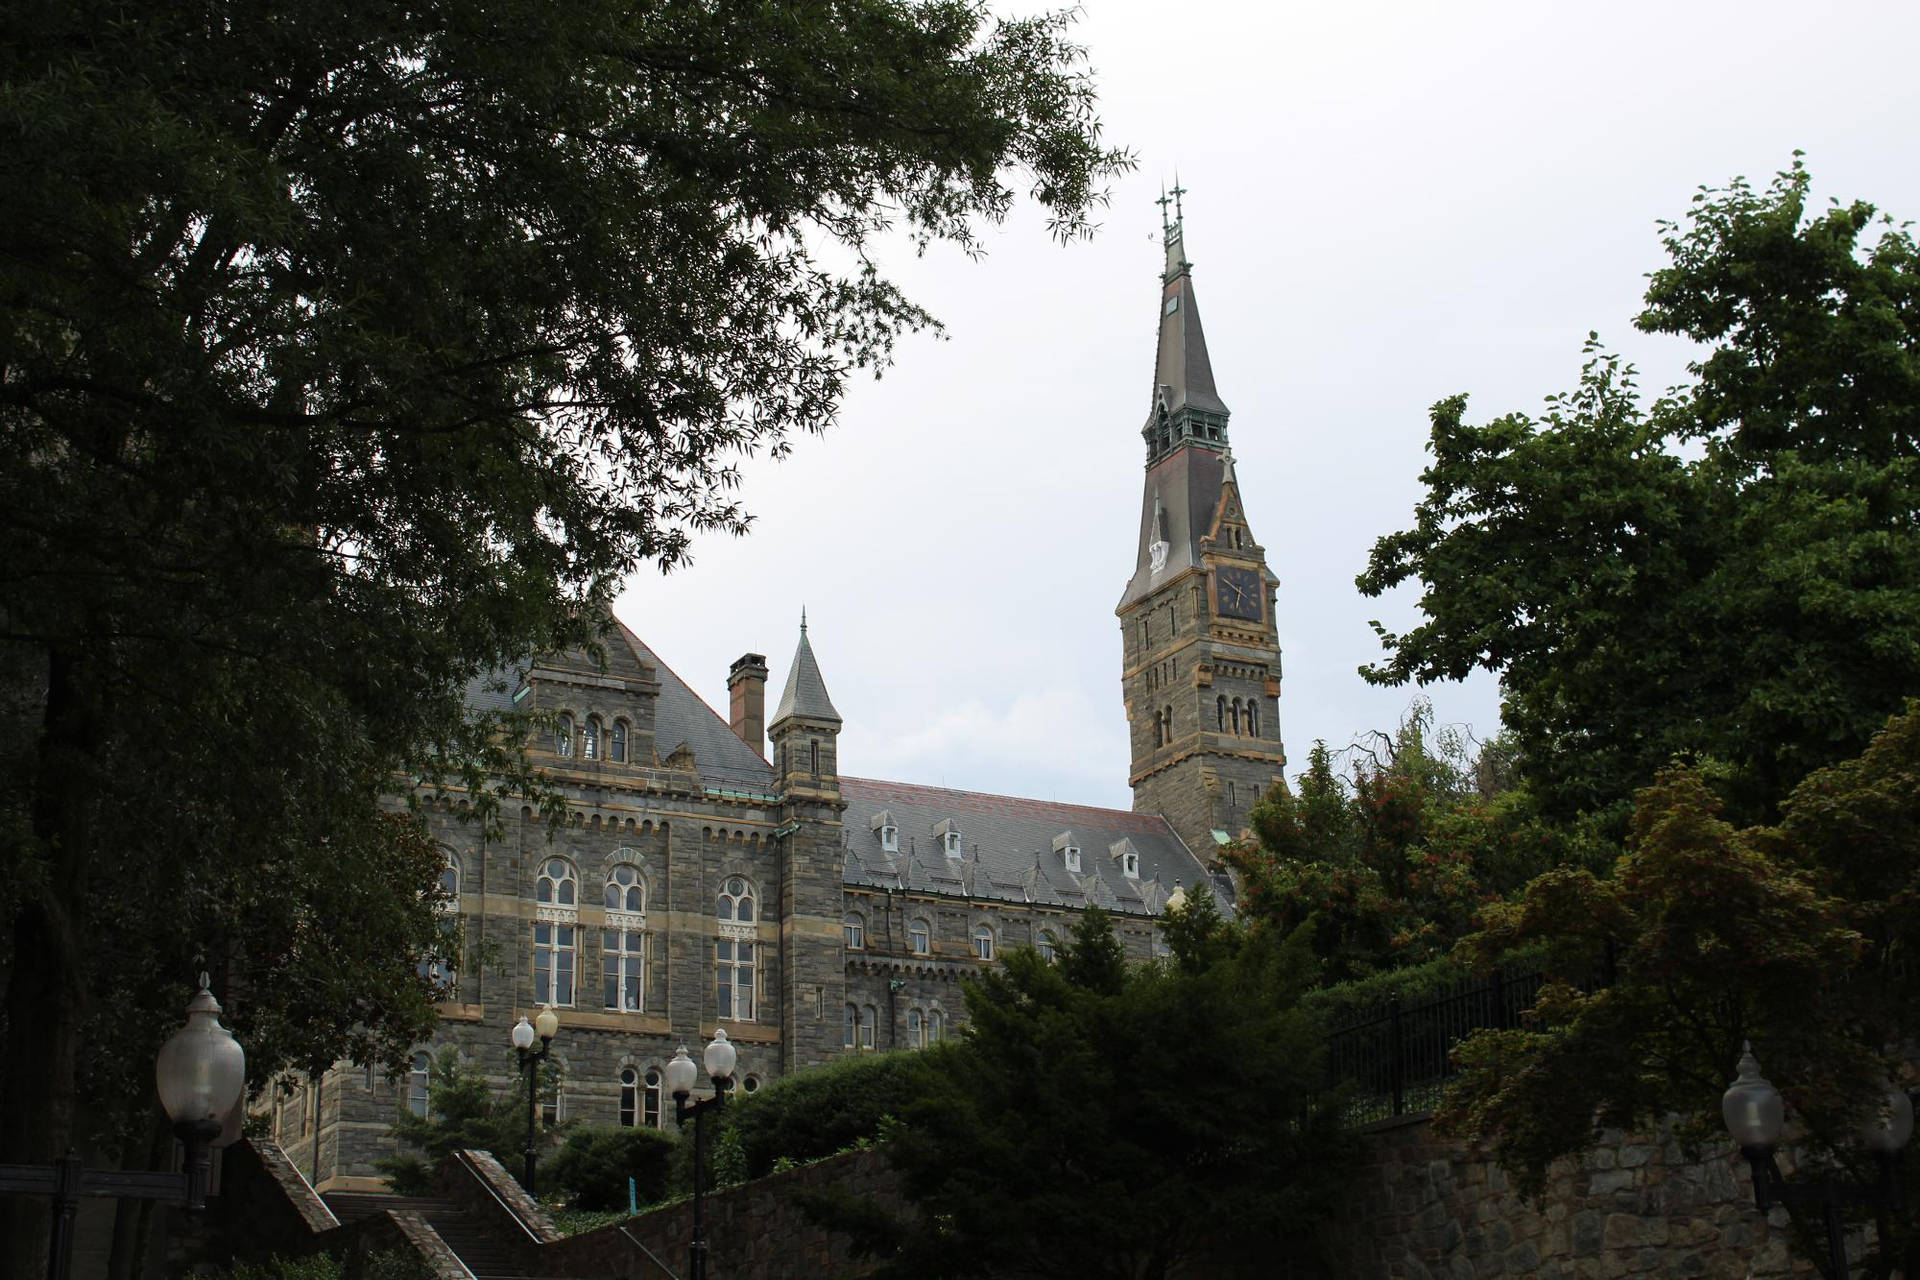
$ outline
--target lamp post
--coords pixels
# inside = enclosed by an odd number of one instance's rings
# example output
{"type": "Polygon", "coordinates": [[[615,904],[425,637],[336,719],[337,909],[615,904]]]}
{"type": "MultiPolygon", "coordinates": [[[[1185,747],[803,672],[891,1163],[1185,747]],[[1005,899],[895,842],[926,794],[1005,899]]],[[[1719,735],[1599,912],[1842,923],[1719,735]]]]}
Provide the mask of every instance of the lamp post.
{"type": "Polygon", "coordinates": [[[1899,1154],[1912,1135],[1913,1103],[1905,1092],[1890,1084],[1881,1110],[1862,1125],[1857,1137],[1872,1154],[1880,1170],[1877,1182],[1869,1187],[1829,1178],[1787,1183],[1774,1159],[1784,1119],[1784,1102],[1777,1089],[1762,1076],[1750,1044],[1744,1044],[1737,1077],[1722,1096],[1723,1120],[1752,1168],[1755,1204],[1764,1215],[1776,1204],[1817,1206],[1821,1211],[1827,1241],[1827,1275],[1833,1280],[1846,1280],[1849,1270],[1845,1251],[1841,1206],[1852,1201],[1897,1211],[1901,1206],[1901,1185],[1896,1171],[1899,1154]]]}
{"type": "Polygon", "coordinates": [[[535,1179],[536,1164],[535,1145],[535,1129],[537,1098],[538,1066],[549,1057],[551,1044],[560,1024],[553,1007],[544,1007],[536,1016],[532,1025],[523,1015],[510,1031],[511,1041],[518,1055],[520,1068],[527,1077],[527,1124],[524,1151],[524,1169],[523,1184],[530,1198],[536,1196],[535,1179]],[[537,1033],[541,1047],[536,1051],[531,1048],[537,1033]]]}
{"type": "Polygon", "coordinates": [[[689,1263],[689,1280],[706,1280],[707,1245],[704,1230],[703,1207],[703,1168],[704,1120],[707,1110],[724,1106],[736,1064],[737,1052],[722,1029],[717,1029],[713,1039],[703,1051],[703,1065],[714,1086],[714,1094],[710,1099],[688,1102],[696,1078],[696,1068],[683,1043],[665,1069],[666,1083],[675,1101],[677,1123],[684,1129],[688,1116],[694,1117],[693,1180],[693,1224],[689,1263]]]}
{"type": "Polygon", "coordinates": [[[244,1098],[245,1062],[243,1049],[217,1020],[222,1008],[210,992],[208,973],[199,974],[199,990],[186,1007],[187,1023],[162,1046],[155,1063],[156,1086],[163,1107],[187,1150],[183,1174],[84,1170],[73,1151],[53,1165],[0,1165],[0,1194],[42,1194],[52,1196],[52,1217],[46,1272],[48,1280],[65,1280],[71,1269],[75,1220],[80,1196],[159,1200],[180,1203],[191,1213],[205,1209],[212,1148],[228,1146],[239,1137],[244,1098]]]}

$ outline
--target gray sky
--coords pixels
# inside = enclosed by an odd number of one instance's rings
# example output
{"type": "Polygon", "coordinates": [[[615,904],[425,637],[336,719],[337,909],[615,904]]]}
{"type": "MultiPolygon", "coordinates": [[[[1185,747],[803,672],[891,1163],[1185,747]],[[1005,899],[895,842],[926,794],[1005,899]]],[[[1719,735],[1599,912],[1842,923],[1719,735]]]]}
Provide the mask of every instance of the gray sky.
{"type": "MultiPolygon", "coordinates": [[[[748,461],[743,498],[759,519],[749,537],[700,539],[691,569],[636,576],[616,608],[682,677],[724,713],[726,666],[745,650],[767,653],[776,698],[807,606],[816,656],[845,723],[840,762],[845,773],[1121,807],[1130,805],[1115,605],[1133,567],[1161,266],[1155,198],[1177,169],[1187,194],[1186,245],[1252,526],[1280,579],[1281,723],[1292,775],[1317,737],[1336,745],[1397,722],[1415,691],[1369,687],[1355,669],[1379,653],[1367,620],[1411,626],[1414,597],[1367,601],[1352,588],[1375,538],[1405,526],[1419,497],[1429,405],[1466,391],[1473,422],[1524,409],[1575,383],[1589,329],[1639,364],[1646,389],[1684,376],[1685,344],[1632,331],[1647,272],[1662,264],[1655,220],[1683,216],[1695,189],[1745,174],[1758,187],[1803,149],[1819,200],[1866,198],[1897,217],[1920,219],[1920,167],[1914,143],[1920,4],[1709,3],[1280,5],[1089,0],[1079,32],[1097,71],[1108,138],[1137,152],[1093,243],[1055,247],[1032,208],[989,236],[989,257],[899,252],[886,266],[949,327],[948,341],[908,340],[884,381],[858,383],[829,434],[801,439],[785,462],[748,461]]],[[[1440,720],[1495,732],[1498,696],[1491,678],[1427,689],[1440,720]]]]}

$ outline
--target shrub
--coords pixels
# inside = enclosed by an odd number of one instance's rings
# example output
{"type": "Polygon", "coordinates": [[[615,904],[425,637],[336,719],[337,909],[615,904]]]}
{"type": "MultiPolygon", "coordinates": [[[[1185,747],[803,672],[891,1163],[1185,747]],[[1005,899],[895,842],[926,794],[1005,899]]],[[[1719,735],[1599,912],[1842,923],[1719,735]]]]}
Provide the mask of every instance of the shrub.
{"type": "Polygon", "coordinates": [[[628,1205],[628,1178],[635,1180],[637,1196],[641,1203],[652,1203],[664,1197],[676,1144],[672,1137],[654,1129],[621,1127],[594,1127],[575,1130],[541,1168],[544,1187],[563,1193],[575,1208],[589,1210],[620,1210],[628,1205]]]}
{"type": "Polygon", "coordinates": [[[822,1158],[877,1136],[883,1117],[900,1115],[909,1103],[930,1093],[951,1046],[938,1045],[926,1050],[905,1050],[860,1056],[772,1081],[751,1096],[729,1103],[721,1117],[721,1130],[709,1150],[717,1152],[730,1142],[737,1142],[744,1161],[743,1177],[754,1178],[769,1174],[781,1158],[796,1163],[822,1158]]]}

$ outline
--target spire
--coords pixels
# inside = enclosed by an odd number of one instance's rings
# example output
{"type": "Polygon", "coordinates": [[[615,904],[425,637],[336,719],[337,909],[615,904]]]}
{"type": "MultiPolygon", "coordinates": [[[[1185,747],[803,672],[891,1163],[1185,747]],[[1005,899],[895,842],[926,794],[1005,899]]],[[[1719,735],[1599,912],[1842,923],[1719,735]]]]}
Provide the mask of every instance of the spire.
{"type": "Polygon", "coordinates": [[[841,718],[832,704],[810,644],[803,607],[800,638],[780,701],[769,725],[776,725],[787,718],[796,716],[839,723],[841,718]]]}
{"type": "Polygon", "coordinates": [[[1166,253],[1153,391],[1148,419],[1142,431],[1148,442],[1148,465],[1190,443],[1213,449],[1225,449],[1229,411],[1218,396],[1194,292],[1190,265],[1184,250],[1183,197],[1187,190],[1176,179],[1175,185],[1156,202],[1160,204],[1166,253]],[[1170,220],[1166,210],[1170,202],[1175,210],[1170,220]]]}

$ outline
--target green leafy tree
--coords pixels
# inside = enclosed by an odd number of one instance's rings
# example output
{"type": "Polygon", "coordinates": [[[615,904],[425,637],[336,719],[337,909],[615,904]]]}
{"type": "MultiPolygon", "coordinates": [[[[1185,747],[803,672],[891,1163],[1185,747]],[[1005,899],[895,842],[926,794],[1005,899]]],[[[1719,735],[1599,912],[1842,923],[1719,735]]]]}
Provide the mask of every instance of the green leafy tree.
{"type": "Polygon", "coordinates": [[[1345,1149],[1332,1115],[1309,1105],[1322,1084],[1319,1027],[1295,1005],[1314,968],[1305,942],[1268,931],[1250,937],[1198,917],[1178,939],[1174,961],[1123,969],[1114,982],[1112,925],[1103,912],[1089,911],[1055,966],[1025,947],[968,989],[969,1031],[945,1065],[942,1087],[907,1110],[885,1144],[890,1161],[901,1171],[912,1212],[900,1217],[842,1207],[835,1220],[853,1224],[884,1259],[879,1275],[1154,1278],[1176,1273],[1241,1274],[1271,1265],[1277,1243],[1322,1219],[1340,1185],[1345,1149]]]}
{"type": "MultiPolygon", "coordinates": [[[[1608,878],[1583,870],[1556,870],[1537,879],[1513,902],[1488,910],[1485,929],[1462,944],[1478,961],[1493,962],[1519,947],[1544,947],[1550,980],[1525,1028],[1474,1034],[1455,1055],[1462,1073],[1437,1117],[1444,1130],[1490,1145],[1525,1190],[1539,1192],[1549,1162],[1590,1146],[1602,1124],[1634,1128],[1678,1112],[1689,1140],[1726,1145],[1718,1101],[1748,1040],[1808,1134],[1809,1156],[1867,1175],[1850,1135],[1893,1079],[1912,1088],[1908,1056],[1920,1030],[1920,994],[1910,957],[1920,941],[1920,710],[1909,710],[1889,723],[1860,757],[1811,774],[1785,799],[1777,826],[1735,827],[1699,771],[1675,767],[1636,797],[1627,850],[1608,878]]],[[[1911,1246],[1911,1224],[1889,1223],[1879,1268],[1899,1260],[1911,1246]]]]}
{"type": "MultiPolygon", "coordinates": [[[[9,7],[0,67],[0,567],[0,929],[5,929],[5,1043],[0,1048],[0,1161],[48,1161],[77,1139],[109,1150],[146,1129],[149,1089],[90,1077],[91,1063],[148,1063],[196,967],[212,968],[258,1083],[344,1055],[397,1068],[429,1022],[433,992],[414,964],[437,947],[433,879],[415,831],[381,812],[410,782],[459,781],[484,821],[502,776],[526,791],[504,726],[463,716],[466,684],[529,652],[592,644],[604,602],[638,564],[678,565],[695,530],[744,530],[732,459],[831,423],[848,373],[885,366],[897,335],[932,321],[872,266],[871,247],[890,230],[974,252],[1024,188],[1047,208],[1058,236],[1086,233],[1105,178],[1127,159],[1100,144],[1090,77],[1063,13],[1002,20],[968,0],[702,6],[471,0],[401,11],[294,2],[221,8],[159,0],[138,10],[84,1],[9,7]]],[[[12,1272],[35,1274],[42,1217],[13,1202],[0,1209],[12,1272]]]]}
{"type": "Polygon", "coordinates": [[[679,1143],[668,1132],[644,1127],[597,1126],[573,1129],[541,1167],[541,1186],[567,1200],[572,1208],[594,1211],[623,1210],[629,1206],[629,1179],[639,1204],[651,1204],[665,1198],[679,1143]]]}
{"type": "MultiPolygon", "coordinates": [[[[487,1150],[517,1175],[523,1166],[526,1133],[526,1090],[496,1094],[485,1076],[461,1061],[456,1046],[443,1046],[429,1066],[428,1107],[422,1116],[403,1106],[398,1110],[388,1132],[403,1146],[399,1154],[374,1161],[395,1192],[412,1195],[427,1194],[436,1184],[436,1170],[445,1156],[463,1149],[487,1150]]],[[[561,1082],[557,1064],[550,1060],[541,1065],[537,1097],[551,1102],[561,1082]]],[[[553,1131],[538,1131],[536,1155],[553,1145],[553,1131]]]]}
{"type": "Polygon", "coordinates": [[[1662,224],[1670,265],[1653,274],[1638,327],[1701,344],[1692,382],[1646,404],[1629,368],[1594,344],[1578,389],[1550,399],[1542,418],[1512,413],[1479,427],[1466,422],[1464,396],[1434,406],[1426,494],[1409,529],[1379,539],[1357,584],[1371,596],[1417,579],[1425,621],[1403,635],[1380,632],[1388,655],[1362,673],[1380,684],[1462,678],[1477,666],[1500,674],[1518,770],[1548,814],[1626,813],[1632,795],[1675,755],[1715,762],[1714,783],[1742,821],[1769,821],[1791,788],[1811,771],[1857,754],[1920,679],[1920,539],[1910,515],[1920,501],[1920,274],[1912,235],[1860,201],[1809,214],[1807,173],[1798,160],[1761,192],[1742,182],[1700,193],[1683,224],[1662,224]]]}

